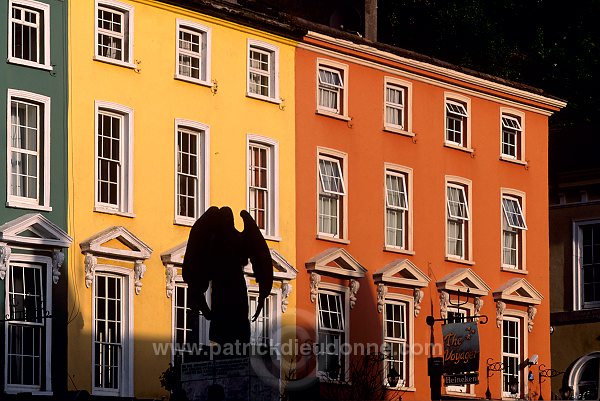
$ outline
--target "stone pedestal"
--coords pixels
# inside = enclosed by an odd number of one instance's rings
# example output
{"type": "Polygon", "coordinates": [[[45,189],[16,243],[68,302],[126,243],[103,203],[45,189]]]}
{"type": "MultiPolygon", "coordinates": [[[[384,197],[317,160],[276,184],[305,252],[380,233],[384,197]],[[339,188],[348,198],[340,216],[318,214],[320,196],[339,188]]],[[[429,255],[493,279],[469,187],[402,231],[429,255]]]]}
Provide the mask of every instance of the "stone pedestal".
{"type": "Polygon", "coordinates": [[[276,401],[280,399],[280,384],[278,366],[268,357],[252,356],[248,357],[235,357],[198,362],[183,363],[181,367],[181,379],[182,389],[186,394],[189,401],[249,401],[253,400],[276,401]]]}

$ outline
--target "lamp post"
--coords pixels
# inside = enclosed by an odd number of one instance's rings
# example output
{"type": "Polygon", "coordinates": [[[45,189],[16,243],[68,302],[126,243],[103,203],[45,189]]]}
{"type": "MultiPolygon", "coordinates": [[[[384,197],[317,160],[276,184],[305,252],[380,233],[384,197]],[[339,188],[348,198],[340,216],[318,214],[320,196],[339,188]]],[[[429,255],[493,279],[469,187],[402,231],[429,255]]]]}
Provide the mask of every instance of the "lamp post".
{"type": "Polygon", "coordinates": [[[502,362],[497,362],[492,359],[494,358],[488,358],[486,362],[487,362],[486,377],[487,382],[486,399],[491,400],[492,396],[489,385],[489,378],[494,374],[493,372],[503,371],[504,367],[502,362]]]}

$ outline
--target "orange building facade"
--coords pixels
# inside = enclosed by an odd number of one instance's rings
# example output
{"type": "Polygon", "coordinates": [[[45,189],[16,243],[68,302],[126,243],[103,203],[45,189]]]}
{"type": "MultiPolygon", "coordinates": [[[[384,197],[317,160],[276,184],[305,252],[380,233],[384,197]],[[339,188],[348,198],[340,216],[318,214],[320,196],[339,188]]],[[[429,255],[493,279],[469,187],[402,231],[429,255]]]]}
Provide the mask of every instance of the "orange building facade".
{"type": "Polygon", "coordinates": [[[446,396],[484,398],[488,389],[492,398],[549,398],[550,385],[537,382],[540,365],[550,366],[547,153],[548,117],[566,104],[538,91],[427,59],[419,59],[390,48],[380,49],[310,31],[296,51],[296,177],[298,290],[297,295],[297,333],[299,344],[317,344],[316,353],[298,357],[297,376],[318,376],[322,381],[349,382],[356,375],[356,362],[367,353],[382,352],[386,356],[379,363],[382,383],[389,389],[388,395],[408,400],[429,399],[428,356],[443,356],[441,321],[436,322],[432,331],[425,321],[428,315],[451,322],[480,314],[478,327],[480,340],[479,384],[444,386],[441,393],[446,396]],[[398,385],[392,387],[388,377],[393,368],[399,375],[398,385]],[[496,369],[502,362],[504,370],[487,372],[488,364],[496,369]]]}

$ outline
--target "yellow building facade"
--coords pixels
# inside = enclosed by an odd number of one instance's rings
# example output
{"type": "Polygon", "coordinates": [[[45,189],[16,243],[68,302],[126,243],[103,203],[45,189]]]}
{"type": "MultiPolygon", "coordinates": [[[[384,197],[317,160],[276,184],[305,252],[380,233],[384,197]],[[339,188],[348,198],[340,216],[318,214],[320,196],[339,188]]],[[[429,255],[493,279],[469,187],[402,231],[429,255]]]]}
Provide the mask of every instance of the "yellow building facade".
{"type": "MultiPolygon", "coordinates": [[[[194,322],[185,311],[187,294],[180,269],[190,228],[200,214],[211,205],[230,206],[236,215],[236,227],[243,229],[239,211],[246,208],[254,216],[271,248],[276,278],[266,311],[253,327],[253,341],[276,343],[287,340],[286,327],[295,325],[295,242],[294,61],[295,41],[202,13],[146,0],[78,0],[69,2],[69,206],[69,234],[74,240],[69,252],[69,283],[68,370],[71,389],[88,390],[91,394],[156,398],[166,394],[158,378],[173,360],[173,342],[207,341],[202,322],[194,322]]],[[[251,313],[253,313],[254,281],[248,276],[251,313]]]]}

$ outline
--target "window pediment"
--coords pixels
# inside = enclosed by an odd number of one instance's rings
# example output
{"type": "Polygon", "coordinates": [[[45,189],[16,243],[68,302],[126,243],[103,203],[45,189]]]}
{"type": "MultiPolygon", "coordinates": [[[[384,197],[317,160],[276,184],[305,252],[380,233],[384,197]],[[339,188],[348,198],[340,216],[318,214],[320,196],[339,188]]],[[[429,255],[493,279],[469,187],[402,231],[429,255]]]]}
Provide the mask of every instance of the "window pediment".
{"type": "Polygon", "coordinates": [[[470,268],[459,268],[445,276],[436,283],[438,290],[444,290],[448,292],[466,292],[468,289],[470,294],[481,296],[486,296],[491,290],[489,286],[470,268]]]}
{"type": "Polygon", "coordinates": [[[186,250],[187,245],[187,241],[186,241],[164,252],[160,255],[163,265],[172,264],[178,267],[182,266],[186,250]]]}
{"type": "Polygon", "coordinates": [[[327,275],[339,276],[349,278],[360,278],[364,277],[367,270],[353,257],[345,250],[341,248],[329,248],[306,262],[306,269],[310,272],[315,272],[327,275]]]}
{"type": "Polygon", "coordinates": [[[0,226],[0,242],[28,245],[35,245],[64,248],[68,248],[72,242],[72,238],[61,228],[39,213],[30,213],[8,222],[0,226]]]}
{"type": "Polygon", "coordinates": [[[515,278],[510,280],[493,292],[494,300],[510,301],[530,305],[536,305],[540,304],[544,297],[533,285],[523,278],[515,278]]]}
{"type": "Polygon", "coordinates": [[[408,259],[397,259],[373,273],[373,276],[375,283],[382,283],[390,285],[394,285],[412,287],[426,287],[430,281],[430,278],[408,259]]]}
{"type": "Polygon", "coordinates": [[[80,243],[80,248],[84,254],[92,254],[96,256],[106,256],[121,259],[139,260],[148,259],[152,253],[152,249],[136,236],[122,226],[112,226],[96,234],[80,243]]]}

